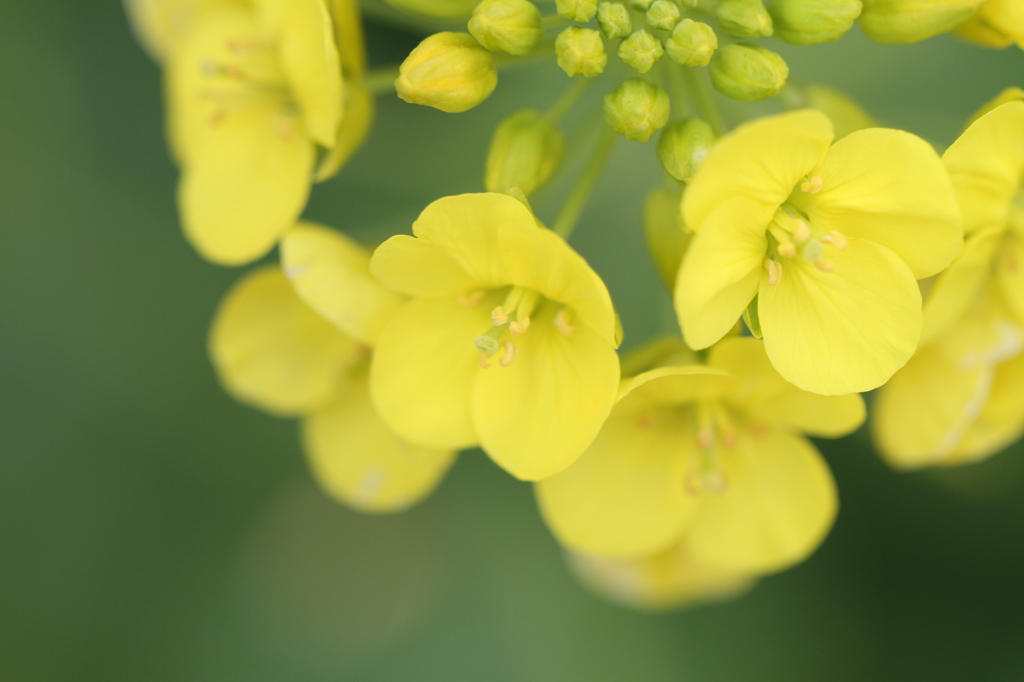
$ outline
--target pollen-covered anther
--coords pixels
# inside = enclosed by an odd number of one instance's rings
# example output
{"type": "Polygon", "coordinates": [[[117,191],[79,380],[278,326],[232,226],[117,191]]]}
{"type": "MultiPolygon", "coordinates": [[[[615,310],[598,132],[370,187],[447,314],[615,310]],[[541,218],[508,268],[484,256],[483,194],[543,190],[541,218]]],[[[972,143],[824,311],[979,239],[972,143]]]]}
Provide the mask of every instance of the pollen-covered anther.
{"type": "Polygon", "coordinates": [[[815,267],[820,271],[824,273],[831,273],[835,271],[836,267],[834,262],[823,259],[819,259],[814,262],[815,267]]]}
{"type": "Polygon", "coordinates": [[[848,246],[848,241],[844,234],[834,230],[821,237],[821,242],[829,243],[833,245],[841,251],[845,251],[848,246]]]}
{"type": "Polygon", "coordinates": [[[526,317],[521,320],[513,321],[509,324],[509,331],[514,335],[522,335],[526,333],[530,327],[531,321],[529,317],[526,317]]]}
{"type": "Polygon", "coordinates": [[[792,242],[787,242],[779,244],[777,251],[779,255],[785,258],[791,258],[796,255],[797,251],[796,245],[792,242]]]}
{"type": "Polygon", "coordinates": [[[781,282],[783,274],[782,264],[772,259],[766,259],[764,262],[764,267],[768,274],[768,282],[769,286],[776,286],[781,282]]]}
{"type": "Polygon", "coordinates": [[[811,234],[810,228],[806,221],[799,219],[794,219],[794,228],[793,235],[794,241],[798,244],[802,244],[810,238],[811,234]]]}
{"type": "Polygon", "coordinates": [[[505,351],[502,357],[500,358],[499,363],[502,367],[508,367],[514,363],[518,355],[518,348],[510,342],[506,341],[504,344],[505,351]]]}
{"type": "Polygon", "coordinates": [[[567,337],[569,337],[573,335],[575,331],[575,327],[570,324],[566,310],[562,309],[555,315],[554,322],[556,329],[562,334],[567,337]]]}
{"type": "Polygon", "coordinates": [[[491,313],[491,319],[494,326],[502,326],[508,323],[509,319],[507,314],[502,306],[496,306],[491,313]]]}
{"type": "Polygon", "coordinates": [[[478,362],[479,366],[483,369],[490,369],[489,360],[489,355],[482,353],[478,357],[478,362]]]}
{"type": "Polygon", "coordinates": [[[464,307],[474,307],[480,303],[486,295],[485,291],[481,289],[462,294],[459,295],[457,301],[464,307]]]}
{"type": "Polygon", "coordinates": [[[802,183],[800,187],[801,191],[809,193],[816,193],[822,189],[823,183],[822,177],[816,175],[811,177],[808,181],[802,183]]]}

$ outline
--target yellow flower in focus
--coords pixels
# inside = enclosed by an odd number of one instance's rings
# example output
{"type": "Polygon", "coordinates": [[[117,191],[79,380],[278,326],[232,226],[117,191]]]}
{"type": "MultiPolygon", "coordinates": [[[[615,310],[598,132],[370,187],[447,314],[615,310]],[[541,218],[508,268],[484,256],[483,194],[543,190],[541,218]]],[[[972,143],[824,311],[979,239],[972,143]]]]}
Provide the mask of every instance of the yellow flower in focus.
{"type": "Polygon", "coordinates": [[[684,223],[696,232],[680,268],[675,291],[676,308],[687,344],[696,349],[706,348],[726,334],[745,310],[756,334],[763,334],[768,358],[783,377],[804,390],[831,396],[866,391],[880,386],[911,357],[918,343],[922,321],[920,293],[916,281],[945,269],[962,248],[962,224],[950,180],[938,156],[926,142],[906,132],[877,128],[855,131],[832,145],[833,127],[824,113],[802,110],[744,124],[715,144],[682,198],[684,223]]]}
{"type": "Polygon", "coordinates": [[[447,197],[428,205],[413,226],[414,236],[396,235],[376,249],[370,270],[388,289],[413,297],[393,316],[380,334],[371,371],[371,393],[384,421],[409,441],[434,447],[459,449],[479,445],[501,466],[520,479],[539,480],[569,466],[591,442],[614,403],[619,376],[617,326],[611,299],[600,277],[558,235],[538,225],[530,210],[510,196],[490,193],[447,197]]]}
{"type": "Polygon", "coordinates": [[[183,170],[178,195],[185,235],[205,258],[220,264],[243,264],[264,255],[294,222],[306,203],[314,173],[317,147],[335,148],[343,114],[342,71],[330,16],[323,0],[261,0],[248,9],[228,9],[207,13],[172,54],[167,68],[171,143],[183,170]]]}
{"type": "Polygon", "coordinates": [[[343,503],[365,512],[388,512],[403,509],[427,496],[436,486],[454,460],[454,451],[416,447],[395,436],[378,417],[369,398],[368,371],[372,349],[369,341],[382,325],[381,316],[394,311],[400,299],[376,285],[368,273],[369,254],[340,234],[316,225],[300,225],[286,235],[283,246],[289,253],[284,270],[276,265],[260,268],[243,277],[222,301],[211,328],[208,350],[222,385],[240,401],[276,415],[302,417],[302,440],[311,469],[325,491],[343,503]],[[358,340],[342,332],[339,328],[353,330],[358,340]],[[319,254],[309,253],[313,246],[321,248],[319,254]]]}
{"type": "Polygon", "coordinates": [[[774,371],[759,340],[735,337],[724,340],[711,350],[708,365],[665,366],[622,380],[620,398],[596,440],[578,461],[564,472],[535,484],[542,515],[559,541],[574,552],[637,559],[665,550],[685,538],[690,557],[700,564],[732,573],[751,574],[777,571],[803,560],[822,542],[834,520],[837,507],[835,484],[823,459],[802,433],[827,437],[841,436],[857,428],[866,415],[860,395],[822,396],[796,389],[774,371]]]}
{"type": "Polygon", "coordinates": [[[1024,4],[1018,0],[990,0],[970,18],[956,28],[956,33],[961,37],[971,42],[987,47],[999,49],[1015,44],[1024,49],[1024,4]]]}

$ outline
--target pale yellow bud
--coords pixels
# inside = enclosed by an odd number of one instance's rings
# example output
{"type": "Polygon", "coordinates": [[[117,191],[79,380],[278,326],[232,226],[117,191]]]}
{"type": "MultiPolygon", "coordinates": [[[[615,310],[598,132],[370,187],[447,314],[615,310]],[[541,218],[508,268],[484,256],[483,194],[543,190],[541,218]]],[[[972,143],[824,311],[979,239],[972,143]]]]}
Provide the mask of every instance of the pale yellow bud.
{"type": "Polygon", "coordinates": [[[670,0],[655,0],[646,14],[646,18],[649,25],[657,29],[672,30],[679,21],[681,13],[678,5],[670,0]]]}
{"type": "Polygon", "coordinates": [[[503,52],[515,55],[523,55],[529,53],[543,37],[540,12],[534,4],[528,0],[484,0],[475,9],[468,26],[470,33],[486,48],[494,52],[503,52]]]}
{"type": "Polygon", "coordinates": [[[602,74],[606,66],[608,59],[601,36],[598,30],[576,27],[569,27],[562,31],[556,39],[555,44],[557,63],[570,77],[580,75],[587,77],[593,77],[602,74]]]}
{"type": "Polygon", "coordinates": [[[749,39],[772,35],[773,29],[771,16],[760,0],[722,0],[715,11],[721,29],[728,34],[736,37],[749,39]]]}
{"type": "Polygon", "coordinates": [[[601,2],[597,10],[597,17],[599,25],[606,37],[612,40],[623,38],[629,35],[633,29],[629,11],[625,6],[617,2],[601,2]]]}
{"type": "Polygon", "coordinates": [[[585,24],[595,17],[597,10],[597,0],[556,0],[556,10],[559,15],[572,21],[585,24]]]}
{"type": "Polygon", "coordinates": [[[650,137],[667,123],[670,112],[669,96],[661,87],[638,78],[631,78],[604,97],[605,119],[612,128],[632,141],[646,142],[650,137]]]}
{"type": "Polygon", "coordinates": [[[814,44],[836,40],[848,31],[861,12],[862,6],[861,0],[773,0],[769,7],[772,16],[776,38],[795,44],[814,44]]]}
{"type": "Polygon", "coordinates": [[[672,122],[662,133],[658,143],[657,154],[665,170],[677,180],[687,182],[691,179],[708,154],[716,138],[712,129],[706,121],[698,118],[690,118],[672,122]]]}
{"type": "Polygon", "coordinates": [[[710,73],[713,84],[718,90],[730,98],[742,101],[751,101],[763,99],[778,94],[785,84],[789,71],[788,66],[780,55],[768,49],[753,45],[743,44],[729,44],[720,49],[710,67],[710,73]]]}
{"type": "Polygon", "coordinates": [[[398,96],[406,102],[430,106],[449,113],[463,112],[476,106],[486,99],[496,87],[497,75],[490,52],[478,44],[472,36],[463,33],[443,32],[428,37],[413,50],[400,67],[400,74],[395,84],[398,96]]]}
{"type": "Polygon", "coordinates": [[[519,188],[526,195],[530,195],[549,180],[560,164],[564,154],[565,143],[563,134],[542,114],[535,110],[524,110],[514,114],[501,123],[494,133],[486,161],[485,184],[487,191],[504,193],[513,188],[519,188]]]}
{"type": "Polygon", "coordinates": [[[620,44],[618,51],[619,58],[625,63],[641,73],[647,73],[664,53],[664,49],[659,39],[645,30],[641,29],[633,33],[620,44]]]}
{"type": "Polygon", "coordinates": [[[718,45],[718,40],[714,31],[709,25],[687,18],[679,23],[666,43],[665,49],[669,57],[674,61],[685,66],[707,66],[718,45]]]}

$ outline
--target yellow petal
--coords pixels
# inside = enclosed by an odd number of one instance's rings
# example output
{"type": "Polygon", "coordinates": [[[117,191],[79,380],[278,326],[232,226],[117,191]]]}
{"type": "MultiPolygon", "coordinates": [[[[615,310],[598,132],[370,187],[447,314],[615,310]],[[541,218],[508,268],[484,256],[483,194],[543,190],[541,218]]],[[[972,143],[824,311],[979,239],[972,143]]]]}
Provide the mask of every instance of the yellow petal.
{"type": "Polygon", "coordinates": [[[370,271],[375,278],[390,290],[406,295],[433,298],[449,298],[475,290],[479,286],[454,258],[437,246],[425,240],[405,235],[395,235],[376,248],[370,262],[370,271]]]}
{"type": "Polygon", "coordinates": [[[935,281],[924,303],[924,321],[920,343],[922,347],[936,338],[954,324],[981,295],[983,288],[991,278],[994,260],[1003,241],[1004,228],[993,226],[976,231],[968,237],[961,253],[948,269],[941,273],[935,281]]]}
{"type": "Polygon", "coordinates": [[[684,224],[694,231],[702,230],[704,222],[718,206],[738,194],[769,208],[769,216],[784,202],[793,190],[822,159],[833,137],[832,123],[823,113],[812,110],[801,110],[758,119],[740,126],[717,142],[688,187],[683,199],[684,224]]]}
{"type": "Polygon", "coordinates": [[[660,553],[641,558],[629,559],[583,554],[568,554],[569,565],[580,581],[599,595],[616,604],[636,609],[658,611],[683,608],[701,603],[722,601],[740,596],[755,585],[756,577],[703,564],[694,558],[685,540],[660,553]]]}
{"type": "Polygon", "coordinates": [[[804,560],[821,544],[833,524],[838,504],[835,485],[827,465],[812,445],[806,439],[773,430],[760,433],[740,431],[735,448],[722,450],[726,485],[725,491],[719,494],[704,494],[690,527],[689,538],[694,557],[700,561],[733,571],[765,573],[777,571],[804,560]]]}
{"type": "Polygon", "coordinates": [[[773,365],[786,380],[805,390],[826,395],[840,395],[871,390],[885,383],[912,355],[917,345],[922,324],[921,297],[916,281],[906,264],[889,250],[871,241],[851,238],[845,252],[826,245],[824,257],[835,264],[835,271],[826,273],[801,258],[786,259],[781,282],[776,286],[769,286],[767,276],[762,277],[759,294],[759,314],[766,350],[773,365]]]}
{"type": "Polygon", "coordinates": [[[302,438],[308,461],[317,480],[327,493],[343,503],[365,512],[392,512],[404,509],[420,501],[432,492],[454,461],[455,453],[451,451],[416,447],[404,442],[387,429],[374,410],[369,398],[368,384],[364,379],[329,404],[307,417],[302,424],[302,438]]]}
{"type": "Polygon", "coordinates": [[[1005,301],[1020,323],[1024,326],[1024,238],[1016,231],[1010,231],[1004,239],[998,257],[996,273],[1005,301]]]}
{"type": "Polygon", "coordinates": [[[401,306],[386,325],[378,338],[371,367],[371,396],[382,419],[397,435],[414,444],[439,449],[461,449],[474,446],[478,442],[472,422],[470,408],[473,386],[479,369],[478,354],[472,341],[487,328],[481,329],[481,321],[486,323],[488,312],[498,302],[486,300],[473,307],[464,307],[454,300],[415,299],[401,306]]]}
{"type": "Polygon", "coordinates": [[[357,0],[329,0],[328,7],[331,13],[336,32],[336,40],[342,65],[346,73],[360,78],[366,69],[366,54],[362,23],[357,0]]]}
{"type": "Polygon", "coordinates": [[[1011,86],[1003,89],[994,97],[986,102],[974,112],[965,124],[964,129],[968,128],[972,124],[986,114],[994,110],[1003,104],[1010,102],[1024,100],[1024,89],[1016,86],[1011,86]]]}
{"type": "Polygon", "coordinates": [[[951,177],[962,211],[966,233],[994,225],[1004,225],[1009,216],[1013,197],[1020,187],[1024,171],[1024,102],[1017,101],[1003,104],[974,122],[944,154],[943,161],[951,177]]]}
{"type": "Polygon", "coordinates": [[[540,508],[546,522],[560,543],[575,551],[622,557],[636,557],[664,549],[678,539],[695,506],[695,497],[685,491],[684,481],[698,454],[692,424],[685,423],[683,414],[675,410],[651,409],[649,402],[628,396],[617,404],[595,440],[581,457],[565,471],[537,483],[535,487],[540,508]]]}
{"type": "Polygon", "coordinates": [[[125,6],[136,36],[153,58],[161,62],[175,50],[206,14],[225,8],[242,8],[246,0],[125,0],[125,6]]]}
{"type": "Polygon", "coordinates": [[[611,346],[617,346],[615,313],[610,295],[604,283],[584,259],[569,246],[561,237],[546,229],[539,229],[534,225],[526,226],[520,223],[508,223],[501,226],[498,236],[502,255],[510,280],[519,286],[537,291],[549,300],[565,304],[572,309],[574,324],[586,324],[611,346]]]}
{"type": "Polygon", "coordinates": [[[693,238],[681,265],[674,292],[675,307],[687,344],[694,349],[706,348],[726,334],[735,324],[757,292],[767,248],[766,230],[775,210],[740,196],[725,203],[710,215],[703,227],[693,238]]]}
{"type": "Polygon", "coordinates": [[[989,43],[989,47],[1006,47],[1011,41],[1024,48],[1024,8],[1018,0],[989,0],[978,12],[975,17],[993,32],[1006,37],[1006,43],[996,44],[989,43]]]}
{"type": "Polygon", "coordinates": [[[535,315],[528,333],[513,338],[519,353],[513,364],[504,368],[492,359],[492,368],[478,371],[473,393],[472,410],[473,420],[482,447],[494,461],[515,476],[524,480],[540,480],[564,470],[578,458],[594,439],[615,401],[619,379],[618,357],[609,341],[586,325],[579,325],[570,337],[556,330],[553,320],[560,308],[549,303],[535,315]]]}
{"type": "Polygon", "coordinates": [[[283,269],[301,298],[310,306],[348,335],[368,345],[373,345],[384,325],[402,303],[403,299],[382,287],[371,275],[369,269],[370,253],[342,233],[326,227],[310,223],[301,223],[286,234],[281,243],[281,257],[283,269]]]}
{"type": "Polygon", "coordinates": [[[978,461],[998,452],[1019,438],[1024,431],[1024,395],[1021,390],[1024,385],[1024,355],[1020,355],[997,366],[992,387],[985,407],[967,430],[960,444],[943,463],[954,464],[978,461]]]}
{"type": "Polygon", "coordinates": [[[707,401],[719,399],[735,388],[736,379],[730,374],[720,369],[702,365],[658,367],[636,376],[625,379],[620,384],[619,399],[624,400],[628,395],[633,403],[640,402],[648,406],[659,406],[678,407],[698,401],[707,401]]]}
{"type": "Polygon", "coordinates": [[[306,413],[323,405],[348,383],[350,370],[363,356],[359,347],[301,301],[279,268],[272,266],[253,271],[241,279],[222,301],[211,326],[208,343],[209,353],[222,384],[236,399],[275,414],[294,415],[306,413]]]}
{"type": "Polygon", "coordinates": [[[313,159],[313,147],[297,119],[282,113],[274,107],[255,106],[246,110],[230,114],[205,138],[188,160],[179,185],[178,198],[185,234],[196,249],[207,259],[218,264],[237,265],[255,260],[269,251],[288,228],[294,225],[307,200],[310,188],[313,159]]]}
{"type": "Polygon", "coordinates": [[[710,366],[727,372],[736,377],[735,387],[726,397],[727,401],[758,422],[799,431],[813,436],[836,437],[852,432],[862,424],[866,416],[864,402],[859,394],[839,396],[825,396],[801,390],[784,380],[770,363],[762,341],[750,338],[731,337],[724,339],[712,348],[708,360],[710,366]]]}
{"type": "Polygon", "coordinates": [[[958,36],[968,41],[981,46],[996,49],[1002,49],[1014,44],[1010,38],[983,20],[981,16],[983,9],[956,27],[954,31],[958,36]]]}
{"type": "Polygon", "coordinates": [[[823,179],[822,189],[814,193],[796,192],[791,200],[806,213],[814,227],[825,232],[836,230],[847,236],[871,240],[886,247],[905,261],[918,280],[933,275],[949,265],[962,248],[962,224],[952,185],[940,159],[930,145],[912,134],[896,130],[873,128],[854,132],[834,144],[813,174],[823,179]]]}
{"type": "Polygon", "coordinates": [[[333,177],[362,145],[369,133],[374,118],[375,102],[373,94],[363,85],[356,81],[348,81],[344,89],[344,112],[339,124],[334,145],[321,161],[316,171],[315,180],[321,182],[333,177]]]}

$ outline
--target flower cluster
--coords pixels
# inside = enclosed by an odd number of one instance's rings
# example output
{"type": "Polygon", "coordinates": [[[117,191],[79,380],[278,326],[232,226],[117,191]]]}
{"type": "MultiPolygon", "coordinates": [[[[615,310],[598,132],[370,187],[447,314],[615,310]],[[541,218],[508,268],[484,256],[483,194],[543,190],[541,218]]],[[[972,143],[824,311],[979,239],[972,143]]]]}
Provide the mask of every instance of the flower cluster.
{"type": "Polygon", "coordinates": [[[213,320],[208,350],[223,387],[239,400],[275,415],[298,417],[311,469],[327,493],[365,512],[397,512],[433,491],[461,450],[478,447],[511,476],[533,483],[541,514],[582,581],[614,601],[641,608],[666,608],[737,595],[763,577],[805,560],[826,539],[838,509],[836,485],[812,438],[836,438],[855,432],[868,416],[861,394],[878,389],[871,425],[879,453],[897,469],[956,464],[988,458],[1024,433],[1024,205],[1024,90],[1010,88],[980,109],[944,154],[910,132],[879,127],[853,100],[825,86],[787,84],[790,70],[781,56],[754,41],[770,35],[799,46],[837,40],[857,22],[879,42],[912,42],[950,31],[989,48],[1024,44],[1024,15],[1013,1],[829,0],[557,0],[551,15],[529,0],[387,0],[395,9],[465,25],[426,37],[397,69],[368,70],[356,0],[126,0],[140,40],[165,69],[169,145],[181,172],[178,200],[185,235],[203,257],[221,265],[249,264],[277,248],[280,262],[254,268],[227,294],[213,320]],[[480,193],[443,197],[426,206],[408,234],[394,235],[371,250],[328,227],[300,221],[312,184],[336,173],[368,134],[375,92],[393,91],[404,101],[458,114],[479,105],[497,88],[500,68],[523,59],[555,65],[572,80],[548,110],[523,109],[508,116],[493,133],[480,193]],[[619,136],[643,144],[660,132],[655,154],[666,180],[647,197],[644,221],[653,263],[673,297],[680,332],[643,344],[619,358],[622,327],[602,277],[567,243],[619,136]],[[561,124],[595,82],[607,83],[598,113],[606,124],[549,230],[528,199],[561,172],[567,142],[561,124]],[[745,102],[775,97],[781,112],[744,121],[721,113],[719,98],[745,102]]]}

